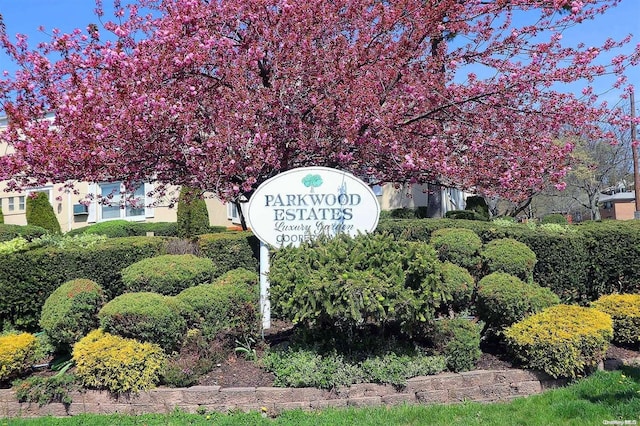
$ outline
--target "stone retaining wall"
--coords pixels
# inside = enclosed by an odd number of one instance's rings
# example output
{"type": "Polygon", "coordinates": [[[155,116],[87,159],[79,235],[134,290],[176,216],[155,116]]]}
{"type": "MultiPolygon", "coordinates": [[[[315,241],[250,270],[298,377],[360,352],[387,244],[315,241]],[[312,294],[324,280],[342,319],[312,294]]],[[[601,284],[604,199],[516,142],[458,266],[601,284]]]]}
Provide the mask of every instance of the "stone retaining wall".
{"type": "Polygon", "coordinates": [[[76,392],[71,395],[73,401],[68,407],[58,402],[39,407],[37,403],[18,403],[13,389],[0,390],[0,417],[68,416],[83,413],[121,413],[132,414],[155,413],[168,413],[177,408],[193,413],[199,410],[227,412],[231,410],[253,411],[266,410],[270,414],[276,414],[284,410],[297,409],[317,409],[331,407],[393,405],[404,403],[430,404],[437,403],[454,403],[466,401],[490,402],[507,400],[539,393],[546,389],[564,385],[566,381],[553,379],[544,373],[515,369],[499,370],[478,370],[461,373],[446,373],[409,379],[406,387],[399,391],[390,385],[368,384],[358,384],[332,392],[313,388],[244,387],[232,388],[222,388],[218,386],[197,386],[186,388],[158,388],[135,395],[125,395],[115,396],[106,391],[90,391],[76,392]]]}

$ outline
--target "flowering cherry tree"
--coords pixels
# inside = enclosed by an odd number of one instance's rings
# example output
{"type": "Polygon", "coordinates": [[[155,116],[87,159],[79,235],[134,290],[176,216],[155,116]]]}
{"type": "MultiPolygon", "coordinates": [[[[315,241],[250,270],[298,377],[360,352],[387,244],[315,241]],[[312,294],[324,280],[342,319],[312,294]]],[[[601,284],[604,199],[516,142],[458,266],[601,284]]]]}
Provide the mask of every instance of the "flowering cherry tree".
{"type": "Polygon", "coordinates": [[[638,64],[638,53],[603,62],[601,53],[618,49],[630,40],[608,40],[601,46],[563,46],[562,30],[599,16],[620,0],[435,0],[431,1],[399,0],[302,1],[282,0],[140,0],[130,6],[115,2],[115,17],[106,17],[100,0],[96,6],[97,23],[67,35],[54,30],[50,41],[31,48],[23,35],[13,39],[1,25],[0,43],[20,69],[0,79],[0,104],[9,120],[0,140],[8,145],[10,154],[0,157],[0,180],[9,180],[12,188],[47,182],[101,181],[156,182],[159,193],[166,184],[187,184],[211,191],[225,201],[250,194],[260,183],[279,172],[299,166],[317,165],[341,168],[371,182],[436,182],[517,200],[550,183],[560,186],[571,157],[571,137],[616,140],[599,126],[603,116],[612,124],[628,123],[628,118],[600,103],[590,84],[606,74],[618,74],[617,87],[625,89],[624,68],[638,64]],[[584,82],[583,94],[575,95],[558,90],[558,83],[584,82]],[[53,123],[41,119],[54,111],[53,123]]]}

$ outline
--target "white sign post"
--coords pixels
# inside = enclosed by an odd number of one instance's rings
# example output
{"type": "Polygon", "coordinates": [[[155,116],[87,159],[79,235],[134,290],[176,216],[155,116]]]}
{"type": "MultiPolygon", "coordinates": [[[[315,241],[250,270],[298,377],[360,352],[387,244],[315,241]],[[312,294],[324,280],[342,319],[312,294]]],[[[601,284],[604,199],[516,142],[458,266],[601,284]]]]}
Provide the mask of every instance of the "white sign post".
{"type": "Polygon", "coordinates": [[[321,235],[332,237],[342,233],[354,236],[361,232],[372,232],[377,227],[380,211],[380,207],[376,196],[368,185],[348,172],[324,167],[304,167],[286,171],[262,183],[256,190],[248,202],[246,216],[249,227],[260,240],[260,302],[263,329],[270,328],[270,310],[268,273],[269,269],[269,247],[299,246],[303,242],[312,240],[321,235]]]}

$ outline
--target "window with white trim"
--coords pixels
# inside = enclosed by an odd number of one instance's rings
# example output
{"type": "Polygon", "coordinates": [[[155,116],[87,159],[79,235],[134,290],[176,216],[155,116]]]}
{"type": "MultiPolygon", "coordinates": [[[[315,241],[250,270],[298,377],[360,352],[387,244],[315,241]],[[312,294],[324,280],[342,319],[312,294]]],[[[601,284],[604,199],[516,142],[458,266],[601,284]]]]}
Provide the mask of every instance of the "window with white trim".
{"type": "Polygon", "coordinates": [[[136,220],[142,220],[153,216],[152,200],[146,195],[151,189],[150,184],[141,184],[132,192],[127,191],[122,181],[115,182],[106,182],[90,185],[90,192],[95,194],[97,199],[103,198],[104,202],[94,202],[90,205],[88,222],[104,221],[117,219],[136,220]]]}

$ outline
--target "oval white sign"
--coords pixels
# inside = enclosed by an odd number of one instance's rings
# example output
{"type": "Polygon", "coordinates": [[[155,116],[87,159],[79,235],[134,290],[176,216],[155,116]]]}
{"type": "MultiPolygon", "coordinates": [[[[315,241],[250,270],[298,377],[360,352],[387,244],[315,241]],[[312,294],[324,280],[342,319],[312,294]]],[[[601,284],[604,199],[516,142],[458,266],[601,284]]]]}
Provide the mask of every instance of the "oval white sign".
{"type": "Polygon", "coordinates": [[[246,216],[249,227],[258,238],[265,243],[276,247],[289,246],[298,246],[301,242],[311,240],[320,235],[334,236],[342,232],[354,237],[358,232],[372,232],[378,224],[380,208],[377,198],[369,186],[361,180],[347,172],[325,167],[304,167],[290,170],[277,175],[262,183],[253,194],[248,202],[246,216]]]}

